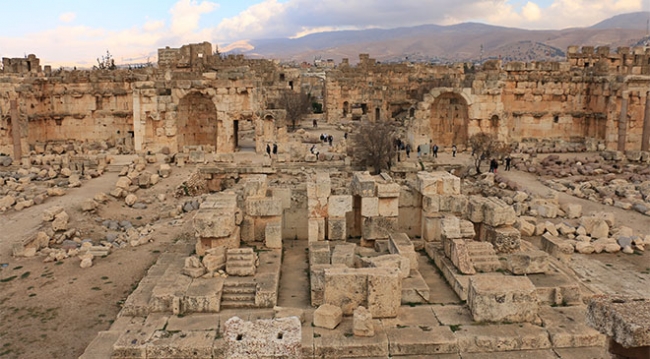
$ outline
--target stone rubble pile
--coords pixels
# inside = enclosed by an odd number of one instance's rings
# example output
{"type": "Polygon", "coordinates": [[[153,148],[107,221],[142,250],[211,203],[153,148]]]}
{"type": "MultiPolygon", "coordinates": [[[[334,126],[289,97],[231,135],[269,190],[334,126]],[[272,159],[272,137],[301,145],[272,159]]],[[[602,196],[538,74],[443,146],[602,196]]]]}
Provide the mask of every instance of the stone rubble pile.
{"type": "MultiPolygon", "coordinates": [[[[104,155],[94,155],[74,156],[66,154],[62,155],[36,155],[24,158],[20,168],[11,167],[9,171],[0,172],[0,213],[12,209],[19,211],[44,202],[48,197],[61,196],[66,193],[66,188],[73,188],[82,186],[82,180],[86,180],[100,176],[104,171],[107,165],[112,161],[111,157],[104,155]]],[[[0,165],[12,163],[10,157],[0,156],[0,165]]]]}

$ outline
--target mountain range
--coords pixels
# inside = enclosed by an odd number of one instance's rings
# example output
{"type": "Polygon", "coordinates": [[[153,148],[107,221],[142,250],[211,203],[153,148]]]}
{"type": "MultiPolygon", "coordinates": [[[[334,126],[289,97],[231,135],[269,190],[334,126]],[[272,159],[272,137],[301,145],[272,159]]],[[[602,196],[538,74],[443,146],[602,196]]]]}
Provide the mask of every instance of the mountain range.
{"type": "Polygon", "coordinates": [[[317,33],[297,38],[262,39],[236,42],[220,48],[221,52],[226,54],[240,53],[252,58],[271,58],[285,61],[312,62],[316,59],[331,59],[339,63],[342,58],[349,58],[351,63],[358,62],[358,53],[368,53],[373,58],[382,62],[414,61],[440,63],[468,61],[473,62],[499,58],[505,61],[537,61],[544,60],[557,61],[564,58],[567,47],[571,45],[585,46],[611,46],[613,50],[619,46],[638,46],[648,40],[647,26],[650,12],[638,12],[614,16],[589,27],[557,30],[530,30],[497,26],[478,23],[463,23],[449,26],[429,25],[388,29],[375,29],[351,31],[337,31],[317,33]]]}

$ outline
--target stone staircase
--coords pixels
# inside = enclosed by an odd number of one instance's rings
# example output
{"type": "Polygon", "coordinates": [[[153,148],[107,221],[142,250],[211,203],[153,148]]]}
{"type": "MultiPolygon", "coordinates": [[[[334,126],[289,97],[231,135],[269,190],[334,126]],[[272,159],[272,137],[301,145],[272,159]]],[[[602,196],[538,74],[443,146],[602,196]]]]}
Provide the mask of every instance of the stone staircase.
{"type": "Polygon", "coordinates": [[[231,309],[252,308],[256,307],[255,303],[256,283],[252,282],[239,282],[235,281],[231,282],[226,281],[223,286],[221,300],[221,309],[231,309]]]}
{"type": "Polygon", "coordinates": [[[226,257],[226,271],[228,275],[235,276],[251,276],[255,275],[256,267],[255,265],[256,261],[256,255],[252,248],[237,248],[235,249],[228,249],[226,257]]]}
{"type": "Polygon", "coordinates": [[[467,242],[467,247],[470,259],[476,271],[484,273],[494,272],[502,268],[501,264],[495,252],[491,243],[485,242],[467,242]]]}

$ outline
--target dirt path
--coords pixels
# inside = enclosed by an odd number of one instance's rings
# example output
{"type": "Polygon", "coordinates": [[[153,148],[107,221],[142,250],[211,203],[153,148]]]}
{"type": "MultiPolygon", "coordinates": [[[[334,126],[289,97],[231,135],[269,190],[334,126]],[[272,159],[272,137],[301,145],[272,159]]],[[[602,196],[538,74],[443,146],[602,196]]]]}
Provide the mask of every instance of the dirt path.
{"type": "MultiPolygon", "coordinates": [[[[182,168],[172,168],[172,175],[151,188],[139,190],[136,194],[139,198],[157,198],[158,194],[166,194],[167,200],[150,202],[147,209],[139,210],[127,207],[120,201],[112,199],[100,207],[97,213],[83,213],[77,209],[83,200],[101,192],[107,192],[113,189],[118,177],[116,172],[109,172],[97,178],[84,182],[81,188],[70,189],[64,196],[50,198],[42,205],[31,207],[20,212],[11,212],[0,215],[0,263],[7,264],[0,271],[0,358],[75,358],[82,354],[85,348],[98,332],[109,328],[120,309],[121,302],[133,291],[148,269],[157,259],[159,255],[178,243],[193,242],[191,223],[192,213],[186,215],[182,218],[170,218],[165,213],[166,209],[174,208],[185,200],[172,198],[173,191],[193,170],[193,166],[182,168]],[[71,228],[78,228],[85,237],[101,238],[106,230],[101,224],[101,218],[131,221],[135,227],[150,223],[154,229],[153,242],[136,247],[129,247],[113,250],[109,256],[94,259],[92,268],[80,269],[78,257],[54,263],[43,263],[43,257],[27,258],[11,258],[11,245],[36,232],[42,223],[41,216],[44,209],[55,205],[64,206],[71,217],[71,228]]],[[[118,156],[116,164],[127,164],[131,161],[130,157],[118,156]]],[[[158,164],[149,165],[148,171],[154,171],[158,164]]]]}
{"type": "MultiPolygon", "coordinates": [[[[91,198],[96,194],[102,192],[108,192],[113,189],[118,177],[118,172],[108,172],[100,176],[90,180],[84,181],[81,187],[68,189],[64,196],[48,198],[43,204],[30,207],[18,212],[13,212],[2,215],[2,219],[0,222],[0,263],[7,263],[11,258],[13,245],[19,243],[31,236],[33,237],[38,232],[42,225],[42,214],[45,209],[54,206],[61,206],[66,209],[72,220],[75,212],[70,210],[73,206],[78,205],[86,198],[91,198]]],[[[114,165],[128,165],[134,156],[117,156],[114,165]]]]}
{"type": "Polygon", "coordinates": [[[279,288],[278,305],[282,307],[305,308],[311,308],[309,274],[308,255],[307,250],[308,246],[308,242],[304,240],[283,240],[284,249],[283,260],[281,270],[281,275],[279,288]]]}

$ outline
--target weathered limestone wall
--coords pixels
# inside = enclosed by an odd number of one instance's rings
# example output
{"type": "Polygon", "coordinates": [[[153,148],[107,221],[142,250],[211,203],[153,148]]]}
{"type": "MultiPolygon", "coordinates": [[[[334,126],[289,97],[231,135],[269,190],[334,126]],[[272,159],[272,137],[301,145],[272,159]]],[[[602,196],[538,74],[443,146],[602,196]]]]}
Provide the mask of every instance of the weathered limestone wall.
{"type": "Polygon", "coordinates": [[[335,70],[328,72],[325,98],[328,122],[335,123],[341,120],[383,119],[406,120],[409,130],[406,140],[414,147],[432,142],[444,147],[454,144],[462,146],[472,134],[479,132],[493,133],[505,141],[520,141],[532,138],[569,140],[589,138],[604,143],[608,149],[641,150],[647,89],[650,84],[648,60],[650,53],[639,49],[619,48],[616,54],[610,53],[608,48],[585,47],[580,51],[572,47],[569,51],[568,61],[555,63],[522,63],[514,62],[502,65],[500,61],[488,61],[479,68],[471,65],[435,66],[412,64],[382,65],[362,54],[359,66],[352,67],[345,61],[335,70]]]}

